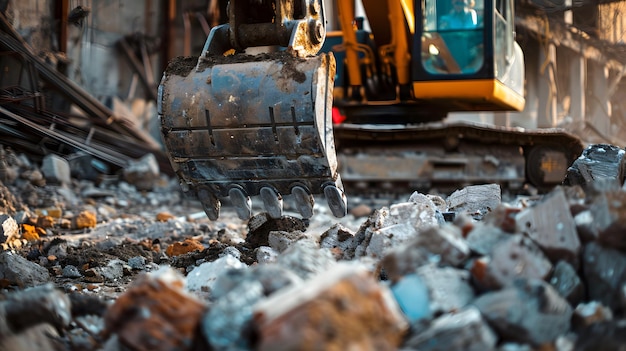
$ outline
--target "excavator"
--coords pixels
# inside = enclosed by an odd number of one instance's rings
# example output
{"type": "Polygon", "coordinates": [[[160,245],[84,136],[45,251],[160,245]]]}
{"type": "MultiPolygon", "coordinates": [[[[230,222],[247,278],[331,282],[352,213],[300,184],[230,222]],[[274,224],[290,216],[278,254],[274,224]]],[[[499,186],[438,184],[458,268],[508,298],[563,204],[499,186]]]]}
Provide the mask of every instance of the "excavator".
{"type": "Polygon", "coordinates": [[[407,187],[414,189],[479,182],[497,182],[515,188],[527,183],[544,189],[562,182],[567,168],[584,148],[578,138],[561,129],[530,130],[445,120],[449,113],[463,111],[521,111],[524,107],[524,56],[515,39],[514,0],[365,0],[361,0],[366,16],[356,17],[354,1],[336,1],[334,5],[342,31],[328,31],[323,0],[230,0],[227,8],[228,22],[212,28],[199,57],[178,57],[168,64],[158,90],[158,111],[165,148],[184,191],[198,198],[210,220],[218,220],[222,201],[228,201],[242,220],[252,217],[252,198],[260,197],[266,212],[275,219],[283,216],[283,198],[291,198],[303,219],[314,215],[314,195],[323,195],[333,216],[344,217],[348,207],[344,183],[356,189],[407,187]]]}

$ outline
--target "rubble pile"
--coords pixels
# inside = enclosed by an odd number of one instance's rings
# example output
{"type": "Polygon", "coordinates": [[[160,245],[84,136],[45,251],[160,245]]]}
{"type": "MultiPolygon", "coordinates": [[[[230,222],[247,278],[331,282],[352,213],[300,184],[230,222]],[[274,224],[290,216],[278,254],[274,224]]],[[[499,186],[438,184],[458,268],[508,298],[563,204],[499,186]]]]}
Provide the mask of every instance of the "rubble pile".
{"type": "Polygon", "coordinates": [[[63,158],[52,158],[37,166],[8,151],[3,154],[0,193],[0,350],[460,350],[622,350],[626,344],[626,190],[623,186],[625,150],[601,144],[591,145],[571,167],[563,184],[543,195],[521,196],[504,201],[499,186],[492,184],[468,186],[448,196],[415,193],[389,205],[365,211],[363,203],[354,210],[366,216],[335,219],[316,206],[316,215],[308,221],[289,214],[277,219],[260,212],[244,223],[225,208],[220,222],[209,222],[197,202],[182,195],[177,184],[156,175],[151,163],[123,171],[117,179],[79,180],[71,175],[63,158]]]}

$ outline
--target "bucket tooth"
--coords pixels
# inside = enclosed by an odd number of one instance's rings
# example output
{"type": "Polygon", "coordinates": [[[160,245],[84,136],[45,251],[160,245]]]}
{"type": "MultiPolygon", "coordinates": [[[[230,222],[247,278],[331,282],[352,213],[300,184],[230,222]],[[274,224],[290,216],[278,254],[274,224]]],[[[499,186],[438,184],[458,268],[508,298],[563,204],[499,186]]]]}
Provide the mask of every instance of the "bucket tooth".
{"type": "Polygon", "coordinates": [[[313,210],[315,201],[313,196],[308,189],[302,186],[295,186],[292,190],[292,195],[294,196],[296,204],[298,211],[303,218],[307,219],[313,217],[313,210]]]}
{"type": "Polygon", "coordinates": [[[221,207],[221,203],[217,197],[208,189],[202,187],[197,193],[199,201],[202,203],[205,212],[210,220],[215,221],[219,218],[220,209],[221,207]]]}
{"type": "Polygon", "coordinates": [[[251,199],[243,190],[237,187],[234,187],[229,190],[229,195],[231,202],[235,209],[239,218],[243,220],[247,220],[252,216],[251,199]]]}
{"type": "Polygon", "coordinates": [[[324,189],[324,194],[326,198],[329,207],[331,211],[334,216],[339,218],[344,217],[347,213],[347,199],[343,191],[334,185],[327,185],[324,189]]]}
{"type": "Polygon", "coordinates": [[[260,195],[264,205],[265,209],[272,218],[276,219],[282,217],[283,213],[283,200],[281,195],[274,188],[268,187],[264,187],[260,189],[260,195]]]}

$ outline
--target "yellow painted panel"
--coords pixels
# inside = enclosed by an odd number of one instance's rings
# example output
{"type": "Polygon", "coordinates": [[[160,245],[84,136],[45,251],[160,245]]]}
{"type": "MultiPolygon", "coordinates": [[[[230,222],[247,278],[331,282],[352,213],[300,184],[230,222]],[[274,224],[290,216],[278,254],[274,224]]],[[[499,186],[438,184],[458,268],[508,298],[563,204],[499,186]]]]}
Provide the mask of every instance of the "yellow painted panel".
{"type": "Polygon", "coordinates": [[[412,82],[416,99],[454,100],[459,101],[466,102],[470,104],[473,102],[481,104],[488,103],[497,106],[494,110],[498,110],[502,109],[519,111],[523,110],[525,102],[525,98],[496,79],[481,79],[477,80],[448,80],[417,82],[412,82]]]}

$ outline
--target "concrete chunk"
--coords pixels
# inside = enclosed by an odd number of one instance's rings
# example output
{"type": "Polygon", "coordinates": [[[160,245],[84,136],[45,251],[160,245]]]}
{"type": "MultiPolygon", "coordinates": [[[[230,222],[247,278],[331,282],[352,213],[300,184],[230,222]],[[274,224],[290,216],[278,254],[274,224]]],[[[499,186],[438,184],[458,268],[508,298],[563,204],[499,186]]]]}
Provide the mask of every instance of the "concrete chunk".
{"type": "Polygon", "coordinates": [[[383,257],[395,247],[401,246],[417,236],[419,232],[431,227],[438,227],[444,223],[443,217],[434,204],[427,196],[419,196],[420,202],[409,202],[394,204],[388,208],[384,208],[374,213],[359,231],[366,236],[361,239],[357,233],[357,239],[360,243],[355,250],[355,255],[358,257],[365,255],[379,259],[383,257]]]}
{"type": "Polygon", "coordinates": [[[585,244],[597,240],[599,235],[598,230],[595,225],[593,215],[591,210],[584,210],[577,213],[574,217],[574,219],[581,244],[585,244]]]}
{"type": "Polygon", "coordinates": [[[358,245],[354,232],[340,224],[335,224],[320,236],[320,247],[330,249],[333,251],[334,256],[338,259],[342,259],[349,260],[353,258],[355,250],[358,245]]]}
{"type": "Polygon", "coordinates": [[[581,244],[577,234],[575,221],[570,212],[569,205],[562,188],[558,187],[533,206],[519,213],[516,218],[519,232],[523,233],[537,243],[552,262],[556,262],[559,260],[564,260],[578,267],[578,255],[581,249],[581,244]]]}
{"type": "Polygon", "coordinates": [[[486,225],[479,221],[468,234],[466,238],[466,241],[471,250],[476,253],[482,255],[488,255],[492,252],[495,245],[501,241],[510,238],[511,234],[506,233],[499,228],[491,225],[486,225]]]}
{"type": "Polygon", "coordinates": [[[597,180],[608,179],[614,180],[620,184],[623,184],[624,174],[624,150],[617,146],[606,144],[591,144],[584,150],[579,158],[568,168],[564,182],[567,185],[579,185],[586,189],[597,180]]]}
{"type": "Polygon", "coordinates": [[[449,196],[446,200],[449,211],[460,212],[464,212],[469,214],[476,219],[481,219],[489,212],[493,210],[501,204],[501,187],[497,184],[487,184],[485,185],[472,185],[456,191],[449,196]]]}
{"type": "Polygon", "coordinates": [[[409,326],[388,289],[373,278],[365,267],[348,263],[339,263],[335,268],[304,283],[277,292],[254,306],[253,325],[258,336],[258,342],[253,349],[262,351],[303,350],[314,348],[321,350],[396,350],[409,326]]]}
{"type": "Polygon", "coordinates": [[[427,330],[411,338],[402,346],[406,349],[425,351],[446,351],[453,350],[476,351],[487,351],[494,350],[497,342],[497,336],[482,317],[479,311],[474,307],[469,307],[456,313],[448,313],[441,316],[434,320],[427,330]]]}
{"type": "Polygon", "coordinates": [[[552,265],[537,246],[529,239],[519,234],[511,236],[495,245],[491,254],[488,258],[474,261],[471,267],[472,276],[482,289],[496,289],[510,285],[516,280],[520,278],[534,278],[544,280],[548,277],[552,269],[552,265]]]}
{"type": "Polygon", "coordinates": [[[61,157],[54,154],[48,154],[43,158],[42,163],[41,170],[48,184],[58,184],[69,185],[71,182],[70,168],[69,164],[67,160],[61,157]]]}
{"type": "Polygon", "coordinates": [[[201,291],[210,292],[218,277],[218,276],[231,269],[242,269],[247,268],[247,266],[235,258],[229,255],[226,255],[212,262],[206,262],[194,268],[186,277],[186,285],[190,291],[201,291]]]}
{"type": "Polygon", "coordinates": [[[139,190],[152,190],[155,186],[160,176],[160,171],[157,159],[154,154],[148,153],[139,159],[130,161],[123,171],[124,180],[130,184],[134,185],[139,190]]]}
{"type": "Polygon", "coordinates": [[[326,271],[337,263],[329,249],[321,249],[313,242],[309,240],[301,240],[296,242],[278,257],[276,263],[291,270],[302,279],[308,279],[319,273],[326,271]]]}
{"type": "Polygon", "coordinates": [[[263,287],[258,281],[247,281],[240,284],[227,294],[223,296],[213,304],[208,312],[202,317],[202,330],[203,334],[215,351],[238,350],[242,350],[249,349],[250,344],[249,339],[245,335],[245,327],[252,317],[254,303],[255,304],[263,298],[263,287]]]}
{"type": "Polygon", "coordinates": [[[590,209],[593,217],[593,224],[598,234],[598,241],[608,247],[626,251],[626,191],[618,191],[616,192],[604,192],[596,196],[590,209]]]}
{"type": "Polygon", "coordinates": [[[572,327],[576,330],[580,330],[588,327],[596,323],[606,322],[613,319],[613,313],[609,308],[596,301],[590,301],[590,302],[577,305],[572,316],[572,327]]]}
{"type": "Polygon", "coordinates": [[[421,267],[417,270],[417,275],[423,279],[427,286],[430,293],[430,307],[433,315],[452,312],[460,310],[469,304],[475,297],[473,287],[469,284],[470,276],[468,271],[448,267],[440,268],[433,264],[429,264],[421,267]]]}
{"type": "Polygon", "coordinates": [[[537,279],[521,279],[503,290],[487,293],[477,298],[473,303],[496,330],[503,339],[508,340],[529,343],[535,345],[539,345],[553,341],[569,330],[573,309],[549,284],[537,279]]]}
{"type": "Polygon", "coordinates": [[[620,308],[620,290],[626,279],[626,254],[620,251],[602,246],[597,243],[593,242],[586,245],[583,251],[583,269],[584,279],[587,284],[587,292],[590,299],[598,301],[607,306],[613,309],[620,308]]]}
{"type": "Polygon", "coordinates": [[[585,287],[573,266],[564,261],[559,261],[554,267],[549,283],[557,290],[562,297],[566,298],[571,305],[575,306],[582,301],[585,295],[585,287]]]}
{"type": "Polygon", "coordinates": [[[469,247],[463,238],[459,228],[451,224],[447,224],[441,227],[431,227],[421,232],[413,239],[405,245],[397,248],[384,257],[382,264],[390,280],[394,281],[404,275],[413,272],[419,267],[431,261],[436,261],[446,265],[459,266],[463,264],[469,256],[470,252],[469,247]]]}
{"type": "Polygon", "coordinates": [[[286,250],[295,242],[306,237],[302,232],[297,231],[293,232],[285,231],[271,231],[268,235],[268,245],[279,252],[282,252],[286,250]]]}

